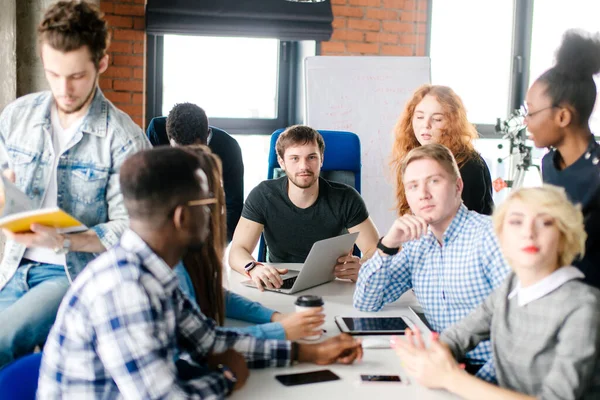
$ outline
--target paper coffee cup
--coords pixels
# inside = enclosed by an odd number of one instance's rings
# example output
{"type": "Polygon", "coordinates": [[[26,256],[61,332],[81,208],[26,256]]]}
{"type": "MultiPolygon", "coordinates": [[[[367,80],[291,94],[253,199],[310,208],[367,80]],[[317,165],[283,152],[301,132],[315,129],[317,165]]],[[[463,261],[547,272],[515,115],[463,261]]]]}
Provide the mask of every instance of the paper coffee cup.
{"type": "MultiPolygon", "coordinates": [[[[310,310],[316,307],[324,307],[324,302],[320,296],[312,295],[306,295],[298,297],[295,303],[295,311],[300,312],[310,310]]],[[[317,335],[309,336],[302,338],[308,340],[318,340],[321,336],[321,334],[317,335]]],[[[317,328],[322,329],[324,324],[317,328]]]]}

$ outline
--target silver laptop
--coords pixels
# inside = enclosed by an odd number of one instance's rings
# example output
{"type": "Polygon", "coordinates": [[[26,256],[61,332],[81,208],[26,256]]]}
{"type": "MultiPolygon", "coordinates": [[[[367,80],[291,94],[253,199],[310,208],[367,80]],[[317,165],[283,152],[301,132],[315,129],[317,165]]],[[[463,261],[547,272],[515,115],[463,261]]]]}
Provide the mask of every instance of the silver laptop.
{"type": "MultiPolygon", "coordinates": [[[[263,288],[266,290],[287,294],[291,294],[316,286],[329,282],[335,279],[334,272],[334,268],[339,257],[346,255],[351,251],[359,232],[345,234],[331,238],[318,241],[314,243],[304,263],[265,263],[276,268],[285,268],[289,269],[289,273],[282,275],[283,283],[282,288],[275,289],[263,288]]],[[[252,280],[242,281],[243,286],[256,287],[252,280]]]]}

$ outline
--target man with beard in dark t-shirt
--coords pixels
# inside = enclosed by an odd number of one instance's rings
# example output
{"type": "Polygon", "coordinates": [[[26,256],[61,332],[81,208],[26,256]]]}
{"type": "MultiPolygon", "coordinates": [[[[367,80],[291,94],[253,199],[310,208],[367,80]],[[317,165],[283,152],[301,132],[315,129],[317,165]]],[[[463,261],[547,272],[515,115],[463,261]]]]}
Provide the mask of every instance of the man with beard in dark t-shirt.
{"type": "MultiPolygon", "coordinates": [[[[279,136],[276,146],[278,161],[287,176],[278,179],[265,181],[254,188],[246,200],[240,220],[234,234],[229,259],[229,263],[233,269],[250,277],[259,289],[281,287],[283,274],[287,273],[287,269],[278,269],[257,262],[251,255],[263,231],[268,249],[268,262],[304,262],[314,242],[339,235],[345,232],[360,232],[356,243],[365,259],[371,256],[377,245],[378,232],[369,215],[363,200],[355,189],[345,184],[328,181],[320,177],[325,145],[322,136],[315,130],[306,126],[297,125],[288,128],[279,136]]],[[[339,258],[335,267],[335,274],[337,278],[356,280],[361,263],[358,257],[349,255],[339,258]]]]}

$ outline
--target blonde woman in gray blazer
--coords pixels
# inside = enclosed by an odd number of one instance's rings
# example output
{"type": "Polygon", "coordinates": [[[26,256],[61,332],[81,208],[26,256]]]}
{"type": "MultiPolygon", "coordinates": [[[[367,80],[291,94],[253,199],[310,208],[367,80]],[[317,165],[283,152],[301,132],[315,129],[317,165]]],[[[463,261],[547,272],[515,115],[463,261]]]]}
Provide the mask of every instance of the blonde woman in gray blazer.
{"type": "Polygon", "coordinates": [[[598,362],[600,311],[600,291],[582,282],[584,276],[579,269],[570,266],[574,259],[583,254],[586,237],[582,212],[570,203],[563,189],[547,185],[543,187],[521,189],[515,192],[494,212],[494,226],[500,242],[503,254],[513,269],[503,284],[490,295],[480,307],[439,336],[433,333],[427,349],[418,330],[407,333],[405,340],[394,338],[393,344],[406,371],[423,385],[434,388],[442,388],[468,399],[545,399],[600,399],[600,366],[598,362]],[[490,338],[491,342],[498,386],[485,382],[466,373],[456,361],[480,342],[490,338]]]}

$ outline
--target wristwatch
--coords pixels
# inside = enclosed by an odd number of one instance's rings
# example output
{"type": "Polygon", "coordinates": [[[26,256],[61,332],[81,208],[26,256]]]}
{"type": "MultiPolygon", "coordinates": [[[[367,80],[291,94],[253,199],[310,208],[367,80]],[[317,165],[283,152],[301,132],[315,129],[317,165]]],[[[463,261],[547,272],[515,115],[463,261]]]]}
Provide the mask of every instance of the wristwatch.
{"type": "Polygon", "coordinates": [[[299,360],[299,345],[297,342],[293,341],[292,343],[291,341],[291,359],[292,363],[297,363],[299,360]]]}
{"type": "Polygon", "coordinates": [[[400,248],[399,247],[395,247],[391,248],[384,245],[383,246],[382,239],[385,237],[381,237],[378,242],[377,244],[377,248],[381,250],[384,254],[392,256],[397,254],[400,248]]]}
{"type": "Polygon", "coordinates": [[[247,276],[250,277],[250,271],[254,269],[257,265],[264,265],[261,263],[256,261],[252,261],[250,262],[244,266],[244,269],[247,276]]]}
{"type": "Polygon", "coordinates": [[[227,383],[227,391],[226,395],[228,395],[232,393],[234,387],[238,380],[235,374],[230,368],[223,364],[218,364],[216,368],[218,372],[222,373],[227,383]]]}
{"type": "Polygon", "coordinates": [[[62,234],[63,239],[62,244],[62,246],[58,246],[53,248],[53,251],[58,255],[63,255],[69,252],[71,245],[71,241],[67,236],[63,235],[62,234]]]}

